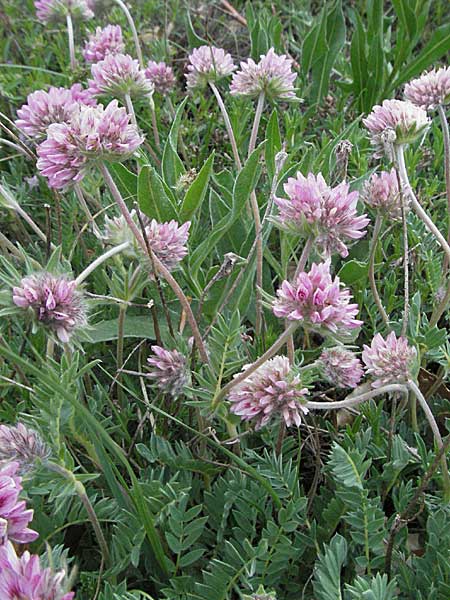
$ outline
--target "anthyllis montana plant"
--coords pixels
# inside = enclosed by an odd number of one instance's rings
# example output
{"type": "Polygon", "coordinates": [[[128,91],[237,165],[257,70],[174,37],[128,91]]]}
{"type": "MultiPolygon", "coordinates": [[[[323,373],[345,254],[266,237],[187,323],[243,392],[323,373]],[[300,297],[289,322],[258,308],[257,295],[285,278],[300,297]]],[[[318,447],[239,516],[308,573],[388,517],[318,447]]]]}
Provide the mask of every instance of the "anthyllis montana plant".
{"type": "Polygon", "coordinates": [[[449,599],[449,475],[450,355],[448,309],[450,302],[450,140],[447,112],[450,101],[450,67],[440,63],[450,45],[450,30],[442,2],[328,2],[317,15],[302,1],[241,3],[125,2],[121,0],[31,0],[6,3],[0,77],[0,207],[2,222],[0,241],[0,600],[332,600],[449,599]]]}

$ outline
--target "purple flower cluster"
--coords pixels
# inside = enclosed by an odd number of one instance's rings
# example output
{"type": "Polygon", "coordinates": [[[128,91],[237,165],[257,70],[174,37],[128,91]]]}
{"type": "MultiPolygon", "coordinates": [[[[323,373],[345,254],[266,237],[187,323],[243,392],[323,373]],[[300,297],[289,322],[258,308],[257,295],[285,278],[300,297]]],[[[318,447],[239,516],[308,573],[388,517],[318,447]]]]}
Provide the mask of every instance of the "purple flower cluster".
{"type": "Polygon", "coordinates": [[[294,283],[284,281],[277,293],[278,297],[273,304],[273,311],[276,316],[291,321],[301,321],[305,326],[324,333],[330,333],[344,335],[350,330],[358,327],[363,323],[355,318],[358,312],[358,305],[350,303],[351,295],[348,289],[341,287],[340,281],[337,276],[332,280],[330,272],[330,260],[319,264],[313,264],[309,273],[301,272],[294,283]]]}
{"type": "Polygon", "coordinates": [[[36,15],[39,20],[44,23],[58,22],[65,21],[66,15],[70,14],[73,19],[83,21],[94,17],[94,14],[88,4],[87,0],[35,0],[36,15]]]}
{"type": "Polygon", "coordinates": [[[89,34],[89,39],[84,43],[83,56],[86,62],[91,63],[95,63],[104,60],[107,54],[118,54],[123,52],[125,48],[125,45],[123,41],[122,32],[120,25],[108,25],[103,28],[97,27],[94,33],[89,34]]]}
{"type": "Polygon", "coordinates": [[[411,376],[411,371],[417,354],[414,347],[409,346],[407,339],[403,337],[397,338],[394,332],[391,332],[385,340],[378,332],[374,337],[370,346],[364,345],[362,356],[366,371],[371,376],[376,378],[371,385],[375,388],[391,383],[399,383],[406,382],[411,376]]]}
{"type": "Polygon", "coordinates": [[[434,69],[424,74],[420,77],[408,83],[405,87],[405,98],[420,108],[427,110],[434,108],[439,104],[443,105],[450,102],[450,67],[444,67],[437,70],[434,69]]]}
{"type": "Polygon", "coordinates": [[[125,108],[119,108],[118,103],[115,99],[104,108],[102,104],[94,107],[79,106],[77,111],[72,117],[70,123],[56,124],[50,125],[47,132],[47,139],[38,146],[37,151],[39,158],[37,166],[42,175],[47,177],[50,187],[62,189],[82,180],[90,168],[100,161],[120,162],[131,156],[140,145],[143,140],[136,127],[130,123],[130,117],[125,108]]]}
{"type": "Polygon", "coordinates": [[[18,499],[22,489],[21,478],[18,474],[19,466],[19,462],[10,462],[0,468],[0,537],[3,541],[8,539],[17,543],[29,543],[37,539],[38,533],[28,528],[28,524],[33,520],[33,510],[26,508],[26,502],[18,499]]]}
{"type": "Polygon", "coordinates": [[[369,180],[365,183],[362,195],[365,203],[381,213],[393,219],[397,219],[401,218],[401,213],[402,205],[396,170],[393,167],[390,172],[383,171],[378,174],[374,173],[369,180]]]}
{"type": "Polygon", "coordinates": [[[156,92],[164,95],[171,91],[175,84],[175,77],[172,68],[164,62],[149,61],[145,70],[145,76],[153,85],[156,92]]]}
{"type": "MultiPolygon", "coordinates": [[[[228,398],[232,404],[230,410],[244,421],[255,420],[255,429],[259,429],[264,426],[275,416],[282,417],[288,427],[294,424],[299,427],[301,420],[301,413],[307,414],[306,401],[307,389],[302,386],[300,378],[292,372],[288,357],[276,356],[266,362],[240,383],[233,387],[228,398]]],[[[249,365],[243,368],[245,372],[249,365]]]]}
{"type": "Polygon", "coordinates": [[[48,458],[50,454],[49,449],[37,432],[28,428],[20,422],[15,426],[0,425],[0,463],[15,461],[19,464],[21,472],[25,472],[31,468],[37,459],[44,460],[48,458]]]}
{"type": "Polygon", "coordinates": [[[79,329],[87,325],[87,315],[86,308],[82,293],[77,288],[76,282],[64,276],[56,276],[45,272],[40,274],[31,275],[22,279],[19,286],[13,287],[13,302],[20,308],[32,310],[36,320],[54,332],[59,340],[64,343],[68,343],[72,335],[79,329]]]}
{"type": "Polygon", "coordinates": [[[113,54],[109,53],[99,62],[92,64],[91,69],[92,79],[88,81],[89,89],[90,93],[95,97],[110,96],[123,98],[128,95],[130,98],[135,99],[151,96],[154,90],[153,85],[150,80],[146,78],[144,70],[141,69],[138,61],[127,54],[113,54]]]}
{"type": "Polygon", "coordinates": [[[232,74],[236,67],[230,54],[226,53],[223,49],[205,45],[193,50],[189,56],[186,77],[188,89],[202,88],[210,81],[215,82],[232,74]]]}
{"type": "Polygon", "coordinates": [[[327,348],[322,351],[319,361],[323,375],[327,381],[339,388],[356,388],[363,376],[364,372],[361,362],[354,353],[342,346],[331,348],[327,348]]]}
{"type": "Polygon", "coordinates": [[[97,102],[79,83],[72,85],[71,89],[51,87],[47,91],[43,90],[39,90],[32,93],[27,97],[27,103],[22,106],[17,112],[18,118],[15,122],[16,126],[24,133],[30,137],[37,139],[41,139],[45,137],[49,125],[56,123],[68,123],[74,115],[79,109],[80,104],[90,106],[94,106],[97,102]]]}
{"type": "Polygon", "coordinates": [[[328,257],[334,252],[338,252],[341,256],[346,257],[348,253],[346,242],[359,239],[365,235],[365,228],[369,221],[366,215],[358,216],[357,212],[358,192],[349,192],[349,186],[344,182],[333,188],[328,186],[320,173],[317,177],[311,173],[305,178],[300,172],[295,178],[291,177],[283,187],[289,198],[274,198],[279,210],[279,222],[291,231],[313,237],[315,242],[323,254],[328,257]]]}
{"type": "Polygon", "coordinates": [[[13,545],[9,542],[0,547],[0,597],[4,600],[73,600],[75,593],[67,590],[66,576],[65,571],[54,572],[49,568],[42,568],[39,557],[26,551],[19,557],[13,545]]]}
{"type": "Polygon", "coordinates": [[[151,248],[154,253],[167,269],[172,270],[177,267],[179,262],[187,255],[187,249],[186,244],[189,234],[190,222],[186,222],[180,226],[175,220],[164,223],[159,223],[153,218],[150,223],[145,229],[148,241],[151,248]]]}
{"type": "Polygon", "coordinates": [[[230,88],[231,95],[239,96],[256,97],[263,93],[270,99],[288,101],[296,98],[294,83],[297,77],[296,73],[292,71],[292,60],[284,55],[277,55],[272,47],[266,55],[262,55],[258,64],[251,57],[246,61],[240,63],[240,70],[234,74],[230,88]]]}
{"type": "Polygon", "coordinates": [[[153,380],[156,386],[163,392],[168,394],[174,398],[177,398],[188,381],[186,362],[186,358],[181,353],[176,350],[169,351],[154,344],[151,348],[154,354],[147,359],[147,363],[152,368],[147,373],[147,377],[153,380]]]}

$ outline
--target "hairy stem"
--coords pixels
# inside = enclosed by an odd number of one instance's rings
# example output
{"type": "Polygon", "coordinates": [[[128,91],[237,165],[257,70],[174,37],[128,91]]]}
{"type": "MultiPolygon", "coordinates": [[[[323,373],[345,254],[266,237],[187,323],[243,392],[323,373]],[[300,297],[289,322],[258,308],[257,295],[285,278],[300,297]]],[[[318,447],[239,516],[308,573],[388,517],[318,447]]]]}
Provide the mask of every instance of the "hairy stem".
{"type": "Polygon", "coordinates": [[[370,250],[368,275],[372,293],[379,312],[385,325],[388,326],[389,322],[389,318],[384,308],[376,286],[375,275],[375,256],[382,224],[382,216],[377,215],[374,226],[370,250]]]}
{"type": "MultiPolygon", "coordinates": [[[[439,103],[437,107],[441,123],[444,146],[444,159],[445,177],[446,187],[447,209],[447,219],[448,223],[447,236],[447,241],[450,246],[450,133],[444,107],[439,103]]],[[[449,263],[447,256],[444,263],[444,272],[448,271],[449,263]]]]}
{"type": "MultiPolygon", "coordinates": [[[[414,394],[422,408],[428,421],[434,435],[438,449],[441,449],[443,445],[443,441],[437,424],[433,414],[426,400],[416,383],[411,380],[408,383],[408,387],[414,394]]],[[[450,475],[445,454],[443,454],[441,458],[441,463],[443,483],[444,495],[446,500],[450,501],[450,475]]]]}
{"type": "Polygon", "coordinates": [[[99,266],[107,260],[113,256],[125,250],[131,244],[128,241],[113,247],[98,257],[85,268],[78,276],[75,280],[76,284],[79,285],[99,266]]]}
{"type": "Polygon", "coordinates": [[[153,135],[156,146],[159,150],[161,145],[160,143],[160,139],[157,121],[155,107],[154,102],[152,97],[150,100],[150,102],[151,120],[153,135]]]}
{"type": "Polygon", "coordinates": [[[398,392],[405,394],[407,394],[408,390],[407,386],[403,384],[390,384],[370,390],[369,391],[356,396],[351,396],[341,401],[333,402],[320,402],[308,401],[306,407],[311,410],[332,410],[346,408],[350,408],[377,396],[387,393],[398,392]]]}
{"type": "MultiPolygon", "coordinates": [[[[189,303],[184,293],[168,269],[162,263],[153,252],[153,259],[156,269],[167,282],[180,302],[185,312],[191,328],[193,336],[203,362],[208,363],[209,359],[195,318],[189,303]]],[[[124,201],[118,189],[105,164],[101,164],[100,169],[113,197],[117,203],[120,210],[132,232],[143,251],[144,255],[148,256],[146,244],[144,239],[135,222],[131,216],[127,206],[124,201]]]]}
{"type": "Polygon", "coordinates": [[[408,195],[412,206],[419,217],[423,222],[428,230],[434,235],[444,251],[449,261],[450,261],[450,246],[432,220],[419,203],[413,191],[409,181],[404,158],[404,145],[397,145],[396,150],[401,184],[403,192],[408,195]]]}
{"type": "Polygon", "coordinates": [[[129,94],[125,94],[124,99],[126,104],[127,110],[130,116],[132,124],[136,126],[137,128],[137,123],[136,116],[133,104],[131,98],[129,94]]]}
{"type": "Polygon", "coordinates": [[[96,237],[101,238],[101,233],[89,208],[86,201],[81,187],[79,183],[75,183],[74,188],[77,198],[92,228],[92,230],[96,237]]]}
{"type": "Polygon", "coordinates": [[[74,39],[74,35],[72,18],[69,12],[66,17],[67,29],[69,49],[70,61],[70,67],[73,72],[76,69],[77,65],[75,54],[74,39]]]}
{"type": "Polygon", "coordinates": [[[113,0],[121,9],[124,13],[127,19],[129,26],[131,30],[135,46],[137,58],[142,69],[144,66],[144,62],[141,48],[135,24],[131,14],[126,5],[122,0],[113,0]]]}
{"type": "Polygon", "coordinates": [[[265,93],[261,92],[258,98],[257,106],[256,108],[254,120],[249,143],[248,152],[248,156],[250,156],[256,146],[257,136],[264,106],[265,98],[265,93]]]}
{"type": "Polygon", "coordinates": [[[233,155],[236,165],[239,170],[242,168],[242,165],[237,146],[236,140],[231,123],[227,110],[219,91],[214,82],[208,82],[215,96],[224,121],[228,136],[231,144],[233,155]]]}

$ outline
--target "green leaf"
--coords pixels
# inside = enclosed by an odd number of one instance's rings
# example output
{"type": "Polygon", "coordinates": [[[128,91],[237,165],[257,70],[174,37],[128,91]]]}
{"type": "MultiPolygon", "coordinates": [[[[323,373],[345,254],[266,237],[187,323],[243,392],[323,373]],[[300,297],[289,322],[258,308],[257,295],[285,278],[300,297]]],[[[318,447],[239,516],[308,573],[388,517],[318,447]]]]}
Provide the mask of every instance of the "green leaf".
{"type": "Polygon", "coordinates": [[[368,275],[368,264],[361,262],[354,259],[344,263],[338,274],[341,281],[347,285],[351,285],[361,280],[365,280],[368,275]]]}
{"type": "Polygon", "coordinates": [[[122,163],[114,163],[107,166],[122,196],[125,201],[135,200],[137,196],[138,180],[137,176],[126,168],[122,163]]]}
{"type": "Polygon", "coordinates": [[[411,3],[410,0],[392,0],[392,4],[399,20],[405,31],[408,35],[411,40],[415,37],[417,30],[417,20],[414,11],[411,7],[411,3]]]}
{"type": "Polygon", "coordinates": [[[152,166],[146,165],[141,170],[138,180],[138,200],[140,209],[149,217],[161,222],[167,221],[172,219],[179,220],[178,212],[169,190],[156,171],[152,166]]]}
{"type": "Polygon", "coordinates": [[[281,136],[278,119],[278,114],[276,109],[274,109],[267,125],[266,132],[265,160],[269,181],[272,181],[275,173],[275,155],[281,150],[282,144],[281,136]]]}
{"type": "Polygon", "coordinates": [[[209,157],[202,167],[196,178],[187,191],[182,203],[180,211],[180,218],[182,222],[189,220],[191,220],[196,211],[200,208],[206,195],[209,181],[212,170],[214,159],[214,151],[209,157]]]}
{"type": "Polygon", "coordinates": [[[189,552],[182,556],[179,562],[180,567],[186,567],[192,564],[198,560],[202,557],[206,550],[205,548],[201,548],[199,549],[193,550],[189,552]]]}
{"type": "Polygon", "coordinates": [[[324,546],[324,552],[319,557],[316,564],[313,583],[315,600],[342,600],[341,585],[341,571],[347,556],[347,542],[341,535],[335,534],[328,545],[324,546]]]}
{"type": "Polygon", "coordinates": [[[190,48],[195,48],[199,47],[203,45],[208,45],[208,41],[202,38],[196,33],[192,23],[191,17],[189,11],[187,11],[185,17],[185,22],[189,47],[190,48]]]}
{"type": "Polygon", "coordinates": [[[366,33],[364,29],[362,21],[358,13],[356,13],[357,24],[352,39],[350,51],[350,58],[353,80],[353,93],[359,104],[360,108],[364,106],[364,92],[366,87],[368,66],[367,62],[366,45],[366,33]]]}
{"type": "MultiPolygon", "coordinates": [[[[155,339],[155,335],[152,320],[149,312],[149,316],[126,316],[124,326],[124,337],[133,337],[140,338],[155,339]]],[[[89,342],[98,343],[115,340],[118,338],[118,319],[110,319],[94,324],[87,332],[89,342]]],[[[160,327],[163,327],[163,323],[160,323],[160,327]]]]}
{"type": "Polygon", "coordinates": [[[181,103],[177,109],[168,137],[164,148],[162,160],[162,170],[165,182],[173,189],[176,185],[180,176],[186,171],[180,158],[177,153],[178,138],[182,115],[188,98],[186,97],[181,103]]]}

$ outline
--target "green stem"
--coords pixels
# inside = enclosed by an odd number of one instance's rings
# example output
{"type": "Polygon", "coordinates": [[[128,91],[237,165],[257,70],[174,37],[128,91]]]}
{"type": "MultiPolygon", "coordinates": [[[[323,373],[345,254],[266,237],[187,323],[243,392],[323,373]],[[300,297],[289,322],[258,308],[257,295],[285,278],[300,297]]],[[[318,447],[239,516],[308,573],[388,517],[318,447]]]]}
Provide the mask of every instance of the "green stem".
{"type": "Polygon", "coordinates": [[[388,326],[389,322],[389,318],[384,308],[376,286],[375,275],[375,255],[382,224],[382,218],[378,215],[377,215],[374,226],[370,250],[369,261],[369,268],[368,273],[371,290],[379,312],[385,325],[388,326]]]}
{"type": "Polygon", "coordinates": [[[69,49],[70,61],[70,67],[73,72],[76,69],[77,65],[75,54],[74,41],[74,35],[72,18],[69,12],[66,17],[67,28],[68,38],[69,49]]]}
{"type": "Polygon", "coordinates": [[[131,14],[126,5],[122,0],[113,0],[121,9],[124,13],[126,17],[131,30],[135,46],[136,52],[137,57],[141,68],[145,67],[144,66],[144,62],[142,52],[140,45],[139,39],[134,21],[131,14]]]}

